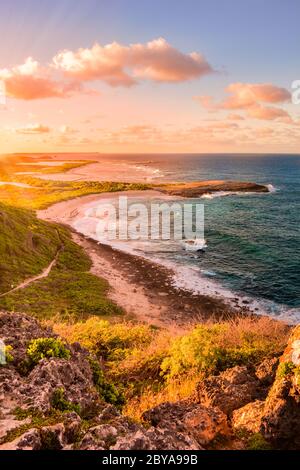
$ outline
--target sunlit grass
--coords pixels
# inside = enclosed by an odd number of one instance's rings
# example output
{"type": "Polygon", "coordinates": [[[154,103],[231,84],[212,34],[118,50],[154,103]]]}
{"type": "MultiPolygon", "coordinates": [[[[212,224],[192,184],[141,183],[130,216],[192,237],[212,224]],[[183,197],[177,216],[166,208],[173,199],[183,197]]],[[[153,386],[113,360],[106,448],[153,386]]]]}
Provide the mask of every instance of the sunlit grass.
{"type": "Polygon", "coordinates": [[[58,253],[56,264],[45,278],[35,281],[26,287],[0,297],[0,308],[9,311],[17,311],[31,314],[42,319],[57,316],[64,318],[86,318],[92,315],[115,315],[121,313],[121,309],[107,298],[108,282],[90,273],[91,261],[81,248],[71,240],[69,231],[56,224],[51,224],[37,219],[34,213],[25,209],[10,207],[0,204],[0,295],[17,286],[27,279],[39,274],[46,268],[58,253]]]}
{"type": "Polygon", "coordinates": [[[39,173],[54,173],[64,172],[77,167],[92,163],[91,161],[81,161],[63,164],[52,167],[45,167],[29,165],[17,165],[21,162],[24,163],[24,159],[20,157],[11,157],[0,161],[0,181],[24,183],[30,186],[30,188],[24,188],[12,186],[0,186],[0,202],[13,206],[37,210],[45,208],[52,204],[81,196],[106,192],[111,192],[133,190],[142,190],[149,189],[149,186],[141,183],[104,182],[76,181],[66,181],[45,180],[33,175],[23,175],[17,174],[21,171],[33,171],[39,173]]]}
{"type": "Polygon", "coordinates": [[[86,321],[62,323],[58,321],[50,322],[55,332],[70,342],[78,341],[101,359],[105,367],[107,376],[122,389],[127,402],[122,412],[134,419],[140,420],[145,411],[166,401],[174,402],[190,397],[194,392],[197,384],[208,374],[215,373],[236,365],[245,365],[254,366],[266,358],[280,355],[286,345],[289,329],[286,325],[266,317],[250,318],[239,318],[228,321],[196,325],[191,331],[175,337],[166,330],[154,328],[148,325],[113,321],[113,323],[93,317],[86,321]]]}

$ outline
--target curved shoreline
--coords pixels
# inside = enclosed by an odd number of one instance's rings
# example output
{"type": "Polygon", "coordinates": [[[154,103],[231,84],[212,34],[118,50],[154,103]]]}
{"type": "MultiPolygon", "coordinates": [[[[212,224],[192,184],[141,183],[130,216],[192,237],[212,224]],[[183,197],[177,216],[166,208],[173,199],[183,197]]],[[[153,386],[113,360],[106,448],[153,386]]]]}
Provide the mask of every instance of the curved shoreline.
{"type": "MultiPolygon", "coordinates": [[[[124,309],[129,317],[133,315],[136,319],[159,326],[178,329],[185,329],[193,323],[201,321],[227,319],[239,315],[254,315],[246,305],[241,305],[235,300],[235,306],[226,296],[212,295],[202,292],[195,292],[182,286],[176,286],[174,279],[177,271],[170,266],[165,266],[145,257],[119,250],[120,249],[104,244],[100,244],[95,240],[76,231],[73,226],[75,220],[83,215],[87,207],[94,203],[115,198],[122,195],[134,197],[141,195],[142,197],[165,198],[172,200],[177,197],[165,195],[157,191],[133,191],[114,193],[106,193],[84,196],[55,204],[44,210],[37,211],[37,215],[41,219],[66,225],[72,230],[74,241],[83,247],[92,260],[92,273],[106,279],[111,287],[109,297],[124,309]]],[[[231,300],[235,298],[233,294],[231,300]]]]}

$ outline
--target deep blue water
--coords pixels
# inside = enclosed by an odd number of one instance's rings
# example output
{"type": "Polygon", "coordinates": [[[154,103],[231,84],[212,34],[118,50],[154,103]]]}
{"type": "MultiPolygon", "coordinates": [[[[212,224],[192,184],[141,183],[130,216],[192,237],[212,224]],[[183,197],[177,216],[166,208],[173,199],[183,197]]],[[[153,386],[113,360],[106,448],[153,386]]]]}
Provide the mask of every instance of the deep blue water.
{"type": "MultiPolygon", "coordinates": [[[[267,300],[268,310],[276,316],[283,308],[292,310],[295,315],[298,309],[300,322],[300,157],[291,155],[229,155],[171,155],[167,156],[153,155],[134,157],[134,161],[143,161],[151,167],[159,168],[166,180],[184,181],[210,179],[242,180],[273,185],[277,190],[270,194],[254,194],[247,196],[234,195],[201,200],[205,205],[205,237],[208,243],[208,248],[204,255],[197,258],[180,255],[175,256],[177,262],[198,266],[203,273],[233,291],[241,294],[245,294],[260,300],[267,300]]],[[[165,253],[166,258],[174,257],[174,253],[165,253]]]]}

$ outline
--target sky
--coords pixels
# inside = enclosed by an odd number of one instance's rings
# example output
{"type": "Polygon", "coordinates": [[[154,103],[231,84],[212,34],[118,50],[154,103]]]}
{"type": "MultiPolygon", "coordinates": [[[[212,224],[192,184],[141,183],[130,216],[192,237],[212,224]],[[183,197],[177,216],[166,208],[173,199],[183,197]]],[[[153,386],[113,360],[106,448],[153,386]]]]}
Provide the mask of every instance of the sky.
{"type": "Polygon", "coordinates": [[[294,104],[292,83],[300,78],[300,0],[141,0],[0,0],[0,28],[2,40],[0,46],[0,153],[19,152],[132,152],[136,153],[167,152],[241,152],[300,153],[300,104],[294,104]]]}

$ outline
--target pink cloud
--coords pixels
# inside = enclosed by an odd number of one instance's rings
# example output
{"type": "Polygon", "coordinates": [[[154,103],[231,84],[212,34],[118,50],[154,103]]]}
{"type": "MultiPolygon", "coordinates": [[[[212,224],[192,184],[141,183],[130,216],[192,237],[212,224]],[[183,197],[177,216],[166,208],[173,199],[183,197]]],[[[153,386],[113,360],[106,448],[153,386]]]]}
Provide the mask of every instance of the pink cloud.
{"type": "Polygon", "coordinates": [[[242,115],[234,113],[230,113],[229,115],[228,113],[227,119],[230,120],[236,121],[240,121],[245,119],[242,115]]]}
{"type": "Polygon", "coordinates": [[[75,52],[68,50],[60,51],[53,59],[53,65],[58,70],[63,71],[65,75],[83,81],[102,80],[112,86],[132,86],[139,78],[162,82],[180,82],[194,79],[213,72],[212,68],[203,56],[195,52],[187,54],[181,52],[172,46],[163,37],[144,44],[139,43],[125,46],[116,42],[102,46],[96,43],[89,49],[79,49],[75,52]]]}
{"type": "Polygon", "coordinates": [[[31,76],[16,75],[5,79],[6,91],[7,95],[13,98],[27,100],[43,99],[56,97],[63,98],[69,97],[74,92],[80,89],[76,83],[70,84],[64,84],[50,79],[31,76]]]}
{"type": "Polygon", "coordinates": [[[47,126],[40,124],[36,123],[38,124],[31,124],[24,127],[17,128],[13,129],[16,133],[25,134],[43,134],[48,133],[50,132],[50,128],[47,126]]]}
{"type": "Polygon", "coordinates": [[[273,120],[281,118],[283,118],[287,120],[287,122],[292,122],[292,120],[289,115],[286,111],[280,108],[272,107],[268,107],[259,105],[255,105],[248,108],[247,113],[248,117],[253,118],[264,120],[273,120]]]}
{"type": "Polygon", "coordinates": [[[57,97],[62,98],[68,97],[82,88],[79,83],[74,81],[72,82],[58,81],[53,79],[47,69],[42,67],[30,57],[22,64],[9,69],[0,70],[0,77],[4,82],[7,96],[18,99],[29,100],[41,99],[57,97]]]}
{"type": "Polygon", "coordinates": [[[239,83],[234,83],[229,85],[226,91],[232,94],[232,96],[222,102],[222,109],[245,109],[260,102],[269,103],[281,103],[290,100],[291,96],[289,91],[271,84],[261,84],[239,83]]]}
{"type": "MultiPolygon", "coordinates": [[[[260,104],[279,104],[287,102],[291,99],[291,95],[289,91],[284,88],[269,84],[232,83],[225,90],[232,95],[218,103],[214,103],[212,96],[199,96],[194,98],[201,103],[201,105],[209,111],[228,110],[238,110],[245,111],[250,118],[269,120],[284,119],[292,121],[288,113],[283,109],[272,106],[267,106],[260,104]]],[[[232,113],[228,115],[228,119],[232,118],[233,114],[232,113]]]]}

